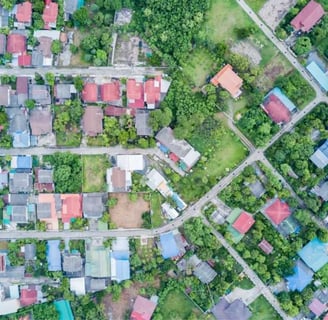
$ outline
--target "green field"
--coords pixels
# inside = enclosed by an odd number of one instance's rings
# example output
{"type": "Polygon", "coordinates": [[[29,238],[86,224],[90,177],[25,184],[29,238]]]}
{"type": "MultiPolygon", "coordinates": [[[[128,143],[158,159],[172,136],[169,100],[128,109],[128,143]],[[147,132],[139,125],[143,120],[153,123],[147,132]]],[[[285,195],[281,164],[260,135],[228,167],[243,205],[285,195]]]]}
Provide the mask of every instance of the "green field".
{"type": "Polygon", "coordinates": [[[268,0],[246,0],[247,3],[257,14],[263,6],[267,1],[268,0]]]}
{"type": "Polygon", "coordinates": [[[245,277],[244,278],[240,280],[236,283],[233,285],[236,287],[238,287],[242,289],[249,290],[247,289],[251,289],[255,286],[254,285],[249,279],[250,278],[245,277]]]}
{"type": "Polygon", "coordinates": [[[81,133],[65,132],[66,133],[58,132],[56,134],[56,143],[58,146],[75,147],[79,147],[81,143],[81,133]]]}
{"type": "Polygon", "coordinates": [[[151,196],[150,203],[151,209],[153,213],[152,218],[151,216],[152,222],[152,224],[153,228],[157,228],[161,226],[163,223],[164,222],[161,209],[161,205],[163,202],[163,197],[157,192],[153,192],[151,196]]]}
{"type": "Polygon", "coordinates": [[[83,192],[101,192],[106,191],[106,180],[105,182],[107,168],[109,168],[109,163],[108,159],[106,155],[88,155],[86,156],[82,156],[83,183],[83,192]]]}
{"type": "Polygon", "coordinates": [[[281,318],[269,303],[263,296],[258,297],[253,303],[249,305],[249,309],[252,311],[252,315],[250,319],[251,320],[280,320],[281,318]]]}

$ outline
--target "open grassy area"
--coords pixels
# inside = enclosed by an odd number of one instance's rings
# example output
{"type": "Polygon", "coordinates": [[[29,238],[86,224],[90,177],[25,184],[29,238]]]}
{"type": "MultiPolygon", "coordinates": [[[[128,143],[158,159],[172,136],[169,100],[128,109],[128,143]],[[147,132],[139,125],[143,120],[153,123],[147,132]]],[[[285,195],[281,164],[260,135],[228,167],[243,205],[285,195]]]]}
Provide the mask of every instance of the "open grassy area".
{"type": "Polygon", "coordinates": [[[248,277],[245,277],[234,284],[235,287],[238,287],[242,289],[249,290],[247,289],[251,289],[255,286],[254,285],[248,277]]]}
{"type": "Polygon", "coordinates": [[[252,315],[250,319],[251,320],[280,320],[281,318],[269,303],[263,296],[258,297],[253,303],[249,305],[250,310],[252,311],[252,315]]]}
{"type": "Polygon", "coordinates": [[[268,0],[246,0],[246,2],[257,14],[266,2],[268,0]]]}
{"type": "Polygon", "coordinates": [[[152,192],[150,203],[151,209],[153,213],[152,218],[152,226],[155,228],[160,227],[163,223],[164,222],[161,209],[161,205],[163,202],[163,198],[158,192],[154,192],[153,194],[152,192]]]}
{"type": "Polygon", "coordinates": [[[57,133],[56,134],[56,143],[58,146],[73,147],[79,147],[81,143],[81,133],[77,133],[69,132],[63,133],[59,132],[57,133]]]}
{"type": "Polygon", "coordinates": [[[83,192],[99,192],[106,191],[105,176],[106,178],[106,169],[109,168],[109,164],[108,159],[106,155],[88,155],[86,156],[82,156],[83,183],[83,192]]]}

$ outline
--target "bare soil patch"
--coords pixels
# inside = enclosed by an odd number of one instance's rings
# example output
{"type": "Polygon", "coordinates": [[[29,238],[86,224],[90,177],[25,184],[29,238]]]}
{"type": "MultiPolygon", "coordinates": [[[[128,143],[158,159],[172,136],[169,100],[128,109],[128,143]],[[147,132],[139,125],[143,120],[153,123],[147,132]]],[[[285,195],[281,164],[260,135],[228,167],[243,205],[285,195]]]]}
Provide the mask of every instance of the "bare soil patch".
{"type": "Polygon", "coordinates": [[[259,65],[262,59],[261,54],[257,47],[253,45],[250,41],[244,40],[246,41],[240,41],[235,43],[231,48],[232,52],[242,55],[246,57],[255,65],[259,65]]]}
{"type": "Polygon", "coordinates": [[[135,202],[130,201],[127,193],[115,193],[110,195],[110,197],[118,198],[118,202],[115,207],[110,209],[111,221],[119,228],[140,228],[142,225],[142,213],[150,210],[150,206],[148,202],[144,200],[142,195],[138,195],[138,200],[135,202]]]}

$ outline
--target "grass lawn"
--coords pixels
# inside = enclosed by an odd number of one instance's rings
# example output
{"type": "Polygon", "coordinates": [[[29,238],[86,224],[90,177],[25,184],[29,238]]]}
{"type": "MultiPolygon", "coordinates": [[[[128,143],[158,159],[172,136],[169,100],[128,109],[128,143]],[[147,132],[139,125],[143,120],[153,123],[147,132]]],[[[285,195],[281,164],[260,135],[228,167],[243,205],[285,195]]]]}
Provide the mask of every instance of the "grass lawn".
{"type": "Polygon", "coordinates": [[[267,1],[268,0],[246,0],[247,3],[257,14],[263,6],[267,1]]]}
{"type": "Polygon", "coordinates": [[[235,282],[235,286],[246,290],[251,289],[255,286],[254,285],[249,279],[250,278],[245,277],[242,279],[236,283],[235,282]]]}
{"type": "Polygon", "coordinates": [[[253,303],[249,305],[250,310],[252,311],[252,315],[250,319],[251,320],[280,320],[281,318],[269,303],[263,296],[258,297],[253,303]]]}
{"type": "Polygon", "coordinates": [[[58,132],[60,133],[56,133],[56,142],[58,146],[75,147],[79,147],[81,143],[81,133],[77,133],[69,132],[64,133],[58,132]]]}
{"type": "Polygon", "coordinates": [[[83,183],[83,192],[99,192],[106,191],[105,176],[106,178],[106,169],[109,168],[109,163],[106,155],[88,155],[86,156],[82,156],[83,183]]]}
{"type": "Polygon", "coordinates": [[[155,193],[152,193],[150,203],[151,209],[153,213],[152,218],[152,226],[155,228],[160,227],[163,223],[164,222],[161,209],[161,205],[164,201],[162,196],[157,192],[153,192],[155,193]]]}

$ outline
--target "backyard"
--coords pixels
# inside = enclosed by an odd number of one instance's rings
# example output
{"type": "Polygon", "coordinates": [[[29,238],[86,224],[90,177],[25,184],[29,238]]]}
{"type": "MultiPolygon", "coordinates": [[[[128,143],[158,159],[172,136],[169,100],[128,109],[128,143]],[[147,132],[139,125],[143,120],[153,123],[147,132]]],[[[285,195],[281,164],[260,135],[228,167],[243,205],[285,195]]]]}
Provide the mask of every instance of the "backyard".
{"type": "Polygon", "coordinates": [[[252,315],[250,319],[251,320],[280,320],[281,318],[269,303],[263,296],[259,296],[253,303],[249,305],[249,309],[252,311],[252,315]]]}
{"type": "Polygon", "coordinates": [[[159,193],[155,192],[154,191],[151,195],[150,201],[150,205],[152,212],[151,220],[152,222],[152,226],[153,228],[157,228],[161,226],[163,223],[164,222],[162,213],[161,209],[161,205],[163,202],[163,198],[159,193]]]}
{"type": "Polygon", "coordinates": [[[86,155],[82,157],[83,182],[83,192],[101,192],[106,191],[106,184],[105,180],[106,176],[106,171],[109,167],[109,163],[108,159],[106,155],[86,155]]]}

